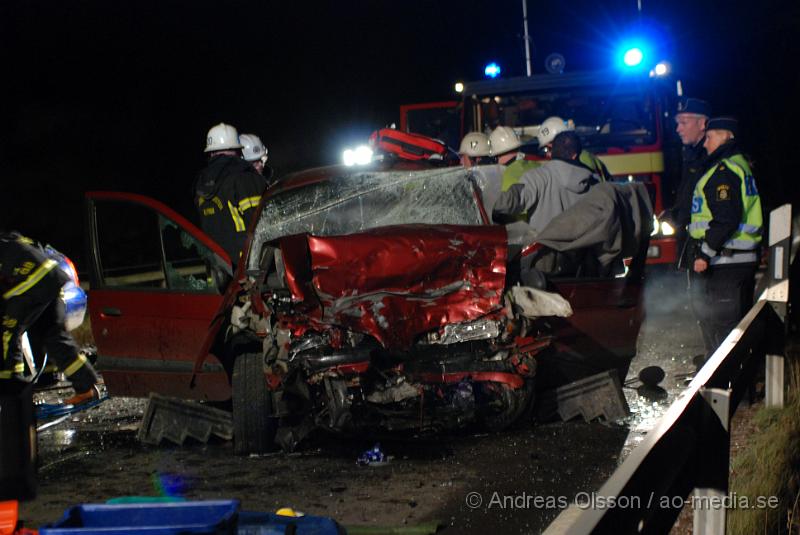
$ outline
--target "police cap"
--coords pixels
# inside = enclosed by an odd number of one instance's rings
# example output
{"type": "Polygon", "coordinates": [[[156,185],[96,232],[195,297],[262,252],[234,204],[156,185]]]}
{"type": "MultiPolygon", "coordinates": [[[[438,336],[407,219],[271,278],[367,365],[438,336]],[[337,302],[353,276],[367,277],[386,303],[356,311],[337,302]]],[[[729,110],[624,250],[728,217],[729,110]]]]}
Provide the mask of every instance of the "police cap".
{"type": "Polygon", "coordinates": [[[700,99],[690,98],[685,98],[678,102],[676,115],[684,113],[700,115],[707,117],[710,117],[711,113],[711,108],[708,102],[700,99]]]}
{"type": "Polygon", "coordinates": [[[733,117],[725,116],[727,117],[718,117],[710,119],[707,124],[707,130],[727,130],[733,133],[734,137],[738,135],[738,120],[733,117]]]}

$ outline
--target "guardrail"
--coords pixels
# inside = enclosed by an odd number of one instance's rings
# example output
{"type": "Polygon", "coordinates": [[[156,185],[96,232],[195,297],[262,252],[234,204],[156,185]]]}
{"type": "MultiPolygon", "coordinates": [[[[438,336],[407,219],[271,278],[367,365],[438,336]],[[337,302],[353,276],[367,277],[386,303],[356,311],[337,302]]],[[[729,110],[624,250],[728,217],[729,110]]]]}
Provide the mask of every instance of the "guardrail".
{"type": "Polygon", "coordinates": [[[544,534],[633,533],[669,533],[693,490],[694,533],[725,534],[726,510],[730,456],[730,419],[751,383],[758,366],[766,366],[766,405],[782,407],[784,392],[784,357],[787,305],[789,301],[789,275],[792,227],[791,206],[787,204],[771,212],[768,243],[770,250],[768,270],[769,284],[756,303],[710,358],[687,388],[605,484],[592,496],[593,502],[586,504],[574,504],[562,512],[548,527],[544,534]]]}

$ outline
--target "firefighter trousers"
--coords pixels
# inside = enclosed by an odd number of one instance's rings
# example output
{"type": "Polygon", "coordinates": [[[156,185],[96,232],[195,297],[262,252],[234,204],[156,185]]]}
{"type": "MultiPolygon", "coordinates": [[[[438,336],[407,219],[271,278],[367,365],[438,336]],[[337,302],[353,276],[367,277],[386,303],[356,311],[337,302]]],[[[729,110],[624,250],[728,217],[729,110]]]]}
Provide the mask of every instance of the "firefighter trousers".
{"type": "Polygon", "coordinates": [[[754,290],[756,265],[752,263],[711,266],[703,273],[690,272],[690,298],[692,309],[701,329],[707,358],[714,352],[752,306],[754,290]]]}
{"type": "Polygon", "coordinates": [[[80,351],[65,327],[65,304],[63,299],[60,281],[52,272],[23,293],[5,300],[2,319],[2,361],[0,361],[0,379],[19,379],[25,370],[21,341],[23,333],[28,332],[34,350],[39,351],[43,348],[46,352],[50,363],[54,362],[60,371],[64,372],[72,384],[76,392],[83,392],[91,388],[98,380],[96,372],[89,361],[80,351]]]}

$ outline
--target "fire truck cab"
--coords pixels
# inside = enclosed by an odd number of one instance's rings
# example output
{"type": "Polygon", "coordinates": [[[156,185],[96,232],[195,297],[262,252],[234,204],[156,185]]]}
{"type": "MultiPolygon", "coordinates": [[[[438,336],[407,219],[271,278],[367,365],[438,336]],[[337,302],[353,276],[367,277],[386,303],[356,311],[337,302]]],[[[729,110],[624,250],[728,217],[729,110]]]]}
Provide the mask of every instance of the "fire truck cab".
{"type": "MultiPolygon", "coordinates": [[[[528,77],[483,80],[463,84],[462,100],[406,105],[400,107],[400,130],[419,133],[443,140],[452,147],[458,147],[461,137],[469,131],[489,132],[500,125],[513,127],[523,142],[522,150],[528,159],[542,159],[543,155],[537,141],[539,126],[547,117],[558,116],[573,123],[585,149],[597,155],[605,164],[615,180],[644,182],[651,194],[655,213],[659,214],[672,204],[680,177],[680,143],[674,132],[672,112],[675,108],[675,82],[667,78],[614,71],[532,75],[528,77]]],[[[668,223],[656,221],[648,256],[648,264],[672,264],[677,258],[675,231],[668,223]]]]}

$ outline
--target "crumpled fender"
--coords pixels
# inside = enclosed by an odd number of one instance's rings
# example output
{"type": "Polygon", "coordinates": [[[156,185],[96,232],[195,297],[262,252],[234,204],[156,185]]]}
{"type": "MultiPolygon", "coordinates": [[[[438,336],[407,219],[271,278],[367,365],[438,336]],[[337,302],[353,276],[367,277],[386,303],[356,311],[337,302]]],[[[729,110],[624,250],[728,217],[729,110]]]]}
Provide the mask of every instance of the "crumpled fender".
{"type": "Polygon", "coordinates": [[[501,307],[506,273],[507,239],[503,226],[403,225],[375,229],[345,236],[294,236],[279,240],[285,266],[287,283],[295,299],[302,302],[290,324],[308,323],[316,329],[337,326],[372,335],[387,349],[409,349],[419,334],[450,324],[473,320],[501,307]]]}

